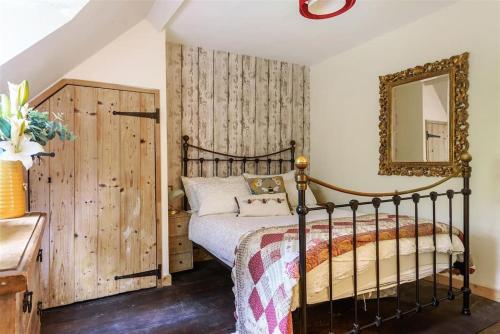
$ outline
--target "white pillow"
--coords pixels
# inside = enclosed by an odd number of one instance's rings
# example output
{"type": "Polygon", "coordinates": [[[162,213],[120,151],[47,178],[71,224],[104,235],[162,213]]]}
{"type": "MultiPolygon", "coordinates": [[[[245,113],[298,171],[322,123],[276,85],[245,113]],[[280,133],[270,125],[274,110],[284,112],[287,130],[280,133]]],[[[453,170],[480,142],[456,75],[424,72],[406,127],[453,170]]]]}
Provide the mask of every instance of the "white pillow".
{"type": "Polygon", "coordinates": [[[181,178],[184,188],[187,199],[191,210],[195,212],[199,210],[199,204],[194,191],[195,187],[199,184],[210,182],[214,181],[212,177],[208,178],[200,177],[188,177],[182,176],[181,178]]]}
{"type": "Polygon", "coordinates": [[[182,176],[181,178],[184,188],[185,192],[191,211],[196,212],[199,210],[199,202],[195,190],[200,184],[215,183],[219,182],[222,180],[231,180],[238,179],[238,176],[231,176],[226,178],[216,177],[188,177],[182,176]]]}
{"type": "Polygon", "coordinates": [[[213,214],[230,213],[237,212],[238,208],[234,198],[236,197],[250,195],[250,192],[246,183],[242,176],[226,178],[219,178],[217,182],[207,182],[198,184],[194,189],[195,196],[199,204],[198,216],[201,216],[213,214]]]}
{"type": "MultiPolygon", "coordinates": [[[[283,174],[276,174],[283,178],[285,185],[285,189],[288,195],[289,204],[293,207],[298,207],[298,192],[296,187],[295,176],[295,169],[288,172],[283,174]]],[[[317,201],[314,195],[309,186],[308,185],[306,192],[306,206],[313,206],[317,204],[317,201]]],[[[248,178],[277,176],[275,175],[259,175],[249,174],[245,173],[244,176],[248,178]]]]}
{"type": "Polygon", "coordinates": [[[251,195],[235,197],[236,202],[238,206],[239,212],[238,216],[243,217],[251,217],[274,216],[282,216],[291,215],[290,208],[288,204],[287,195],[284,193],[277,193],[275,194],[271,194],[251,195]]]}

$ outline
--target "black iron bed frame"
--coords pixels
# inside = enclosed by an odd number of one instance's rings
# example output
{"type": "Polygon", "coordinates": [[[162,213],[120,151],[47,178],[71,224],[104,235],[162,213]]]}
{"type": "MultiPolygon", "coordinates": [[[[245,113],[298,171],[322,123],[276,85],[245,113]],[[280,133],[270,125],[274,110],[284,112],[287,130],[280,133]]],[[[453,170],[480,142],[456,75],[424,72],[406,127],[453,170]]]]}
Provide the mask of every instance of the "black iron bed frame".
{"type": "Polygon", "coordinates": [[[353,327],[350,333],[358,333],[363,329],[374,326],[379,327],[386,321],[394,319],[399,319],[404,315],[420,311],[427,306],[437,307],[442,300],[453,300],[455,296],[452,285],[452,270],[454,266],[451,253],[449,258],[448,294],[444,297],[437,296],[436,261],[436,201],[438,197],[444,196],[448,197],[449,223],[449,236],[451,240],[453,223],[452,206],[454,195],[463,194],[463,223],[464,263],[460,271],[463,276],[463,286],[460,292],[463,296],[462,314],[470,315],[469,260],[469,198],[471,194],[470,183],[471,171],[470,162],[472,158],[470,154],[464,153],[460,156],[463,163],[460,173],[463,178],[463,187],[460,191],[448,190],[442,194],[434,191],[422,196],[419,192],[433,188],[460,174],[447,177],[428,186],[403,191],[387,193],[368,193],[344,189],[304,174],[309,162],[303,157],[299,157],[296,162],[297,171],[296,178],[298,194],[298,202],[297,213],[299,217],[299,258],[300,280],[299,285],[300,297],[300,334],[307,334],[307,304],[306,265],[306,216],[309,211],[318,210],[324,210],[328,213],[329,227],[329,292],[330,314],[330,333],[333,333],[332,264],[332,215],[335,208],[351,208],[353,215],[353,229],[352,244],[356,245],[356,212],[360,206],[373,206],[375,212],[376,258],[376,314],[374,320],[367,324],[361,325],[358,320],[357,260],[356,246],[353,246],[353,284],[354,320],[353,327]],[[396,227],[396,264],[397,268],[396,289],[396,309],[393,315],[382,317],[380,310],[379,225],[379,208],[381,204],[391,202],[395,205],[396,227]],[[399,206],[402,201],[412,201],[414,205],[415,237],[416,250],[415,255],[416,278],[415,283],[415,306],[408,310],[403,311],[400,306],[400,291],[399,206]],[[434,245],[433,260],[433,280],[432,285],[433,295],[431,301],[427,303],[422,303],[420,292],[419,276],[418,225],[418,205],[421,199],[429,198],[432,202],[433,241],[434,245]],[[356,198],[344,204],[336,205],[331,202],[322,204],[318,207],[308,208],[305,202],[305,193],[309,182],[332,190],[356,196],[368,197],[372,200],[359,202],[356,198]]]}
{"type": "MultiPolygon", "coordinates": [[[[214,176],[219,176],[219,163],[227,163],[228,175],[232,175],[233,165],[240,163],[242,174],[246,171],[248,163],[254,163],[256,172],[260,163],[267,163],[267,174],[271,174],[271,164],[278,164],[278,173],[283,173],[284,163],[290,163],[290,169],[297,167],[296,179],[298,195],[298,205],[297,209],[299,229],[299,270],[300,274],[299,287],[299,328],[301,334],[307,334],[307,306],[306,259],[306,215],[311,211],[324,210],[328,213],[329,229],[329,302],[329,332],[333,334],[332,246],[332,214],[336,208],[351,208],[353,215],[353,229],[352,244],[357,245],[356,220],[358,207],[372,205],[375,212],[376,258],[376,314],[373,321],[362,325],[358,321],[357,258],[356,247],[353,247],[353,285],[354,321],[351,333],[358,333],[362,330],[373,326],[381,327],[384,322],[395,319],[399,319],[408,314],[420,312],[424,307],[438,307],[441,301],[454,300],[457,293],[463,295],[462,315],[471,315],[470,306],[469,267],[470,258],[469,241],[469,217],[470,213],[469,200],[471,194],[470,183],[471,171],[470,162],[473,158],[467,152],[461,155],[462,165],[459,173],[440,180],[430,185],[409,190],[383,193],[370,193],[341,188],[309,176],[305,172],[309,162],[303,157],[295,158],[295,141],[290,140],[290,147],[272,153],[253,156],[241,156],[213,151],[189,143],[189,136],[182,136],[182,176],[188,176],[188,166],[190,162],[198,162],[198,175],[203,176],[203,163],[214,163],[214,176]],[[426,303],[422,303],[420,292],[419,276],[418,227],[418,205],[421,199],[430,199],[432,203],[433,241],[436,246],[436,203],[438,197],[446,196],[448,200],[449,237],[452,238],[453,216],[452,212],[454,195],[463,194],[463,228],[464,262],[460,267],[452,262],[452,254],[449,255],[448,291],[446,296],[439,297],[437,293],[436,262],[436,247],[433,253],[433,264],[432,299],[426,303]],[[396,264],[397,268],[396,287],[396,309],[393,315],[382,317],[380,310],[380,278],[379,239],[379,208],[381,203],[394,203],[396,222],[396,264]],[[400,301],[400,287],[399,207],[402,201],[410,201],[414,202],[415,238],[416,249],[415,258],[416,276],[415,283],[415,307],[402,311],[400,301]],[[331,202],[324,203],[312,208],[306,207],[305,195],[309,182],[336,191],[360,197],[368,197],[372,200],[364,201],[352,200],[347,203],[337,205],[331,202]],[[461,174],[463,181],[463,188],[458,191],[451,189],[441,193],[433,191],[427,194],[420,194],[420,192],[434,188],[461,174]],[[459,292],[453,291],[452,280],[453,269],[459,269],[463,277],[463,286],[459,292]],[[193,158],[188,155],[189,148],[213,154],[213,158],[193,158]],[[281,154],[290,151],[290,158],[284,159],[281,154]]],[[[187,199],[184,199],[184,209],[188,208],[187,199]]]]}

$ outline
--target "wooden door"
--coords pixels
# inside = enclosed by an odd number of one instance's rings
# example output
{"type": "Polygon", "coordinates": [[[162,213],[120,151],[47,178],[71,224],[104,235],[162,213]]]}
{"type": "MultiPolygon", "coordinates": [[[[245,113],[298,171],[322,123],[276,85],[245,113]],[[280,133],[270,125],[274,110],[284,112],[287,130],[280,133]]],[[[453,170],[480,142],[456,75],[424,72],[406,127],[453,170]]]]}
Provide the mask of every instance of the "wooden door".
{"type": "Polygon", "coordinates": [[[448,122],[433,121],[425,120],[426,142],[426,161],[436,162],[439,161],[449,161],[449,145],[448,126],[448,122]]]}
{"type": "Polygon", "coordinates": [[[157,281],[156,276],[120,279],[114,277],[158,269],[157,228],[158,224],[159,180],[157,173],[159,166],[157,138],[159,129],[154,119],[112,114],[116,112],[156,112],[157,94],[141,90],[126,90],[121,87],[70,84],[63,87],[40,104],[40,109],[54,113],[61,113],[65,123],[73,130],[77,138],[74,142],[51,141],[48,149],[56,155],[52,158],[45,158],[30,171],[30,200],[31,210],[50,211],[50,220],[43,243],[48,261],[42,265],[43,308],[53,307],[138,289],[154,287],[157,281]]]}

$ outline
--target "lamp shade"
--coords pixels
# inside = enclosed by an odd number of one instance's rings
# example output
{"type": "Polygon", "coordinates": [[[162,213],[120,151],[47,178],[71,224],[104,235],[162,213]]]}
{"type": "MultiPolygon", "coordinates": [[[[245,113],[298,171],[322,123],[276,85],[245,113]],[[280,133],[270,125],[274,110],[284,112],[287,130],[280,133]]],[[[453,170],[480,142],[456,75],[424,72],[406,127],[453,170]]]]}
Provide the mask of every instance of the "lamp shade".
{"type": "Polygon", "coordinates": [[[310,12],[309,5],[315,1],[311,0],[299,0],[299,11],[301,15],[307,18],[312,19],[325,19],[334,17],[340,15],[344,13],[353,7],[356,1],[357,0],[341,0],[346,3],[341,7],[333,12],[322,14],[317,14],[310,12]]]}
{"type": "Polygon", "coordinates": [[[182,189],[175,189],[168,191],[168,197],[169,201],[172,201],[177,199],[183,197],[185,193],[184,192],[182,189]]]}

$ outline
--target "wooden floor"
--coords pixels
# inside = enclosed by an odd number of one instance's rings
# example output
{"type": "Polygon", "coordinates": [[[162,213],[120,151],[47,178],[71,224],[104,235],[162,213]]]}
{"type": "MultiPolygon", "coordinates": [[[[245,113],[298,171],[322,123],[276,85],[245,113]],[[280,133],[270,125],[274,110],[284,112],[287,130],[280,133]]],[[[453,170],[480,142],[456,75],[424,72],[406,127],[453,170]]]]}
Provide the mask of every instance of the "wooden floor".
{"type": "MultiPolygon", "coordinates": [[[[151,289],[119,295],[44,311],[42,318],[42,333],[47,334],[70,333],[121,333],[174,333],[178,334],[189,333],[232,333],[234,329],[234,303],[232,291],[232,283],[229,271],[214,261],[197,264],[195,270],[173,275],[173,286],[160,289],[151,289]]],[[[473,295],[472,300],[472,315],[468,317],[460,314],[461,298],[451,302],[445,301],[435,310],[425,310],[418,314],[408,316],[401,320],[384,323],[381,332],[386,333],[477,333],[499,321],[500,321],[500,304],[473,295]]],[[[352,299],[336,302],[334,308],[336,334],[351,328],[352,299]]],[[[309,313],[312,324],[309,333],[328,333],[328,305],[312,306],[309,313]]],[[[392,314],[394,307],[395,299],[385,299],[382,304],[383,314],[392,314]]],[[[415,295],[412,285],[404,287],[405,300],[412,301],[415,295]]],[[[421,282],[423,303],[430,292],[429,282],[421,282]]],[[[372,316],[361,310],[364,304],[360,301],[360,316],[366,320],[372,320],[372,316]]],[[[367,302],[369,311],[375,306],[373,302],[367,302]]],[[[367,330],[362,333],[378,333],[378,330],[367,330]]],[[[441,289],[440,294],[445,296],[446,290],[441,289]]],[[[409,309],[412,303],[402,304],[409,309]]]]}

